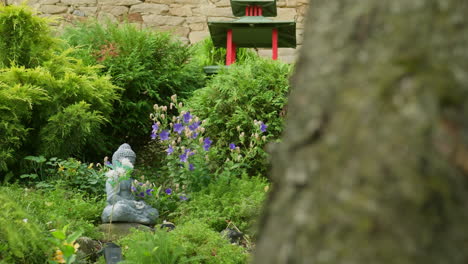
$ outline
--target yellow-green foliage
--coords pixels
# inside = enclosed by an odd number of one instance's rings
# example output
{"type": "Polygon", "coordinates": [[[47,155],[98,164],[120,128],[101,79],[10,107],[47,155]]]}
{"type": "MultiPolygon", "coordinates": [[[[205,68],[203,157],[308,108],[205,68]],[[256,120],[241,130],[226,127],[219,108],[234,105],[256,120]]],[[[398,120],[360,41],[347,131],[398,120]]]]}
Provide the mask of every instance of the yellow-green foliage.
{"type": "MultiPolygon", "coordinates": [[[[7,129],[0,131],[6,135],[0,139],[2,163],[0,161],[0,169],[6,170],[8,161],[14,158],[14,152],[20,149],[30,154],[43,154],[49,156],[65,157],[80,154],[86,146],[91,146],[91,149],[99,149],[103,145],[98,141],[105,142],[104,137],[100,132],[100,128],[108,119],[112,111],[112,104],[117,98],[116,87],[111,84],[107,77],[97,75],[97,67],[85,66],[79,61],[67,56],[67,51],[62,54],[51,56],[50,60],[43,65],[35,68],[15,67],[0,69],[0,111],[10,114],[1,115],[0,124],[7,129]]],[[[18,159],[22,159],[21,155],[16,157],[18,159]]]]}
{"type": "Polygon", "coordinates": [[[35,220],[22,210],[20,206],[15,200],[15,199],[4,193],[0,193],[0,263],[6,263],[29,264],[42,264],[47,262],[47,254],[50,244],[46,238],[47,234],[35,223],[35,220]]]}
{"type": "Polygon", "coordinates": [[[49,34],[50,30],[46,20],[38,17],[30,9],[25,6],[19,6],[15,5],[5,6],[0,5],[0,67],[8,67],[14,64],[29,67],[39,65],[42,60],[46,59],[50,55],[51,47],[55,41],[49,34]]]}
{"type": "Polygon", "coordinates": [[[46,91],[40,88],[26,84],[27,85],[16,84],[9,86],[0,81],[0,170],[7,170],[7,162],[12,159],[15,152],[21,145],[27,135],[29,130],[27,126],[25,126],[24,121],[29,120],[32,114],[32,107],[33,103],[39,103],[47,99],[46,91]]]}

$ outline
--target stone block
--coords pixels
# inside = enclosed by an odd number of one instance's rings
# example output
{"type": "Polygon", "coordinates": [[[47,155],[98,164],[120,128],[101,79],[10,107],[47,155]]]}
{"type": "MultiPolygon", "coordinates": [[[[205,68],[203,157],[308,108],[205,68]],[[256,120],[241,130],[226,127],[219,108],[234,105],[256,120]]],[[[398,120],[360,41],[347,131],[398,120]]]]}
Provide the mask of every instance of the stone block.
{"type": "Polygon", "coordinates": [[[293,20],[296,18],[297,14],[296,9],[294,8],[278,8],[277,13],[278,13],[277,20],[293,20]]]}
{"type": "Polygon", "coordinates": [[[129,10],[129,8],[125,6],[113,6],[103,5],[105,6],[101,6],[101,12],[103,12],[111,14],[116,17],[128,14],[129,10]]]}
{"type": "Polygon", "coordinates": [[[90,5],[94,4],[95,5],[97,0],[61,0],[62,5],[63,4],[72,5],[90,5]]]}
{"type": "Polygon", "coordinates": [[[99,12],[97,16],[97,20],[100,22],[105,22],[109,21],[112,22],[118,22],[118,19],[114,16],[111,14],[103,12],[99,12]]]}
{"type": "MultiPolygon", "coordinates": [[[[60,0],[42,0],[41,3],[42,5],[46,5],[55,4],[60,2],[60,0]]],[[[31,4],[31,1],[27,2],[30,4],[31,4]]]]}
{"type": "Polygon", "coordinates": [[[47,5],[41,5],[39,9],[42,12],[46,14],[56,14],[65,13],[68,11],[68,7],[66,6],[47,5]]]}
{"type": "Polygon", "coordinates": [[[75,10],[83,11],[82,12],[86,15],[85,16],[89,17],[96,16],[97,12],[97,7],[80,7],[75,10]]]}
{"type": "Polygon", "coordinates": [[[166,16],[156,15],[143,15],[143,19],[144,23],[149,25],[152,26],[156,25],[161,26],[174,26],[181,25],[185,22],[185,18],[179,17],[166,16]]]}
{"type": "Polygon", "coordinates": [[[202,31],[207,29],[207,24],[205,23],[192,23],[194,24],[189,24],[189,28],[194,31],[202,31]]]}
{"type": "Polygon", "coordinates": [[[165,32],[169,32],[174,35],[177,36],[185,38],[187,38],[190,31],[189,28],[181,26],[160,26],[156,27],[151,27],[157,31],[165,32]]]}
{"type": "Polygon", "coordinates": [[[141,14],[139,13],[130,13],[127,18],[130,23],[143,23],[143,18],[141,14]]]}
{"type": "Polygon", "coordinates": [[[188,17],[186,20],[189,24],[194,23],[205,23],[206,25],[207,21],[207,18],[204,16],[196,16],[198,17],[191,16],[193,17],[188,17]]]}
{"type": "Polygon", "coordinates": [[[193,9],[193,13],[197,15],[201,15],[209,17],[214,17],[212,16],[221,17],[229,17],[233,18],[232,8],[219,8],[213,5],[205,5],[207,6],[202,6],[193,9]]]}
{"type": "Polygon", "coordinates": [[[192,8],[189,6],[182,6],[180,7],[171,7],[169,11],[170,14],[176,16],[187,17],[192,16],[192,8]]]}
{"type": "Polygon", "coordinates": [[[166,14],[169,10],[169,9],[168,5],[162,4],[143,3],[141,4],[132,5],[130,9],[130,13],[139,13],[143,15],[144,14],[153,14],[157,15],[162,14],[166,14]]]}
{"type": "Polygon", "coordinates": [[[205,31],[192,31],[194,32],[190,32],[189,37],[190,43],[193,44],[203,40],[209,37],[210,36],[209,32],[205,31]]]}
{"type": "MultiPolygon", "coordinates": [[[[99,4],[108,5],[120,5],[129,6],[142,3],[142,1],[138,0],[97,0],[99,4]]],[[[69,1],[73,1],[75,0],[71,0],[69,1]]]]}
{"type": "Polygon", "coordinates": [[[231,7],[230,0],[222,0],[217,2],[214,4],[218,7],[229,7],[229,8],[231,7]]]}

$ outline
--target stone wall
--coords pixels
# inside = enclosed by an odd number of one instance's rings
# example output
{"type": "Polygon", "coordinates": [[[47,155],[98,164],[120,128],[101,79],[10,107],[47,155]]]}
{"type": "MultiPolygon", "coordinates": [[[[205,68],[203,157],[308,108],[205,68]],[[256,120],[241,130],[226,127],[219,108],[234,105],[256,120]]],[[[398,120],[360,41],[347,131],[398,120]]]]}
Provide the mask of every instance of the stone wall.
{"type": "MultiPolygon", "coordinates": [[[[169,31],[180,37],[183,41],[195,43],[209,36],[207,21],[219,21],[232,20],[233,18],[229,0],[29,0],[28,4],[45,15],[60,16],[63,25],[72,21],[85,19],[89,17],[96,17],[100,20],[109,19],[121,22],[125,17],[132,23],[162,31],[169,31]]],[[[305,14],[309,0],[277,0],[278,15],[274,20],[295,20],[297,24],[297,42],[299,46],[302,42],[302,37],[305,14]]],[[[279,49],[279,58],[287,63],[295,60],[296,49],[279,49]]],[[[259,54],[263,56],[271,56],[271,50],[258,50],[259,54]]],[[[7,4],[18,4],[23,0],[7,0],[7,4]]]]}

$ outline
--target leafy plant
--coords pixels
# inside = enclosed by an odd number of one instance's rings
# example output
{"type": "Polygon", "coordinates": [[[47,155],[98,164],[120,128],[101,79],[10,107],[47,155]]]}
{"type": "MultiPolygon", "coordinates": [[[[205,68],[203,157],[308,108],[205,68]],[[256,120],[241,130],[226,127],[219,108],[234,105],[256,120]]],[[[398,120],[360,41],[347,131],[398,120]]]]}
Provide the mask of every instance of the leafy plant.
{"type": "Polygon", "coordinates": [[[196,218],[203,221],[215,230],[220,231],[226,228],[228,222],[233,222],[242,232],[253,234],[251,229],[254,225],[255,221],[259,214],[268,189],[268,185],[265,179],[256,177],[248,178],[223,177],[212,183],[206,188],[199,192],[192,193],[190,202],[181,204],[175,213],[178,216],[176,221],[181,222],[189,222],[196,218]]]}
{"type": "Polygon", "coordinates": [[[127,249],[123,251],[126,260],[122,263],[131,264],[147,263],[150,264],[169,264],[188,263],[188,261],[182,261],[182,251],[173,241],[168,233],[164,231],[157,231],[153,234],[148,232],[140,232],[135,233],[129,237],[123,239],[119,242],[127,249]]]}
{"type": "MultiPolygon", "coordinates": [[[[203,66],[216,65],[225,65],[226,53],[226,48],[216,48],[212,42],[211,38],[206,38],[206,39],[195,44],[196,51],[194,56],[198,63],[203,66]]],[[[247,61],[258,58],[260,57],[252,49],[242,48],[238,48],[236,51],[236,63],[241,64],[247,61]]]]}
{"type": "Polygon", "coordinates": [[[36,16],[30,8],[24,5],[10,5],[6,6],[0,5],[0,37],[0,68],[5,67],[9,67],[13,65],[19,66],[34,67],[40,65],[41,62],[48,59],[52,51],[51,47],[57,44],[57,41],[50,36],[50,29],[48,25],[48,20],[36,16]]]}
{"type": "Polygon", "coordinates": [[[112,23],[100,24],[95,21],[78,24],[74,27],[66,28],[62,37],[75,49],[74,56],[81,58],[89,65],[101,64],[105,67],[101,71],[110,75],[114,84],[123,88],[121,101],[114,103],[115,112],[107,131],[110,140],[117,145],[124,137],[133,147],[148,141],[148,131],[145,120],[142,116],[146,117],[151,110],[154,103],[163,104],[168,104],[170,95],[176,93],[185,97],[204,85],[204,75],[201,68],[195,63],[191,63],[192,49],[188,46],[174,39],[167,33],[156,32],[146,29],[139,29],[130,24],[119,25],[112,23]]]}
{"type": "Polygon", "coordinates": [[[53,263],[64,263],[69,264],[74,263],[77,257],[76,253],[78,248],[79,248],[79,244],[74,242],[82,235],[80,231],[67,235],[67,231],[68,225],[66,225],[60,230],[53,231],[52,234],[54,238],[55,245],[57,246],[52,262],[53,263]]]}
{"type": "Polygon", "coordinates": [[[220,233],[214,231],[205,223],[199,220],[193,220],[178,226],[177,228],[170,232],[174,242],[182,248],[183,256],[181,260],[185,260],[189,263],[206,264],[244,264],[248,263],[249,255],[244,248],[239,246],[230,244],[228,240],[222,237],[220,233]],[[197,261],[189,260],[192,256],[200,257],[197,261]]]}
{"type": "MultiPolygon", "coordinates": [[[[187,108],[192,110],[194,114],[207,121],[205,125],[206,131],[205,135],[213,140],[216,148],[220,150],[218,162],[219,166],[224,163],[229,151],[226,147],[231,143],[239,141],[239,129],[245,132],[245,141],[239,144],[240,148],[247,148],[255,134],[257,128],[252,126],[255,120],[260,120],[269,125],[268,130],[273,140],[278,138],[283,128],[283,118],[289,90],[289,83],[288,79],[291,67],[283,63],[266,59],[257,59],[247,61],[241,65],[232,64],[228,69],[223,69],[207,83],[207,87],[196,91],[192,97],[186,102],[187,108]]],[[[263,144],[259,144],[257,154],[247,161],[250,167],[249,175],[265,174],[267,167],[266,154],[263,150],[263,144]]]]}
{"type": "Polygon", "coordinates": [[[28,213],[20,206],[19,201],[7,193],[3,192],[3,187],[0,193],[0,262],[5,263],[32,264],[42,264],[47,262],[47,252],[51,245],[44,237],[43,230],[39,224],[35,221],[34,217],[28,213]]]}

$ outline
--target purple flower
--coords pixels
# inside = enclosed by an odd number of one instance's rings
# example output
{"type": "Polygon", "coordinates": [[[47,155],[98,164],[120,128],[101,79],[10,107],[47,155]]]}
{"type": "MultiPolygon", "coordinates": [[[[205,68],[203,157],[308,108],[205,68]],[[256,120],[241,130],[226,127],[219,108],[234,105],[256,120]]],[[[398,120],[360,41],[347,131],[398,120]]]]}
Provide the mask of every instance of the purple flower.
{"type": "Polygon", "coordinates": [[[189,199],[185,196],[183,195],[179,197],[181,201],[185,201],[189,199]]]}
{"type": "Polygon", "coordinates": [[[183,162],[184,163],[188,161],[187,159],[188,157],[187,158],[187,153],[186,152],[184,153],[180,155],[179,154],[180,162],[183,162]]]}
{"type": "Polygon", "coordinates": [[[189,123],[190,121],[191,118],[192,120],[192,114],[191,116],[190,112],[186,112],[183,116],[183,119],[184,123],[189,123]]]}
{"type": "Polygon", "coordinates": [[[156,139],[157,135],[154,131],[151,133],[151,139],[154,139],[152,140],[156,139]]]}
{"type": "Polygon", "coordinates": [[[106,160],[105,165],[108,166],[112,167],[112,166],[111,162],[107,161],[106,160]]]}
{"type": "Polygon", "coordinates": [[[194,165],[193,164],[189,164],[189,170],[192,171],[195,169],[194,165]]]}
{"type": "Polygon", "coordinates": [[[173,145],[169,145],[169,146],[167,150],[166,149],[167,155],[171,155],[174,151],[173,147],[171,146],[173,145]]]}
{"type": "Polygon", "coordinates": [[[196,139],[197,138],[199,134],[198,133],[194,133],[191,137],[192,139],[196,139]]]}
{"type": "Polygon", "coordinates": [[[132,192],[136,192],[138,190],[133,186],[131,186],[131,190],[132,192]]]}
{"type": "Polygon", "coordinates": [[[205,151],[208,151],[209,150],[212,143],[212,139],[211,141],[209,137],[208,137],[204,139],[204,143],[203,147],[205,151]]]}
{"type": "Polygon", "coordinates": [[[174,129],[173,127],[174,132],[179,133],[177,134],[181,134],[184,128],[183,124],[179,123],[175,123],[177,124],[174,124],[174,129]]]}
{"type": "Polygon", "coordinates": [[[147,195],[150,196],[152,195],[153,189],[147,189],[146,192],[147,195]]]}
{"type": "Polygon", "coordinates": [[[230,149],[232,150],[236,149],[236,145],[234,143],[230,143],[229,146],[230,149]]]}
{"type": "Polygon", "coordinates": [[[201,122],[196,122],[192,123],[190,126],[189,124],[189,129],[192,131],[194,131],[199,127],[200,123],[201,122]]]}
{"type": "Polygon", "coordinates": [[[260,130],[262,133],[266,132],[268,126],[262,122],[261,122],[260,126],[260,130]]]}
{"type": "Polygon", "coordinates": [[[190,150],[189,148],[188,151],[188,155],[191,156],[195,155],[195,152],[190,150]]]}
{"type": "Polygon", "coordinates": [[[144,192],[140,192],[139,196],[144,197],[145,196],[144,192]]]}
{"type": "Polygon", "coordinates": [[[186,149],[182,155],[181,153],[180,157],[179,155],[180,161],[184,163],[188,161],[188,157],[194,155],[193,151],[192,153],[190,149],[186,149]]]}
{"type": "Polygon", "coordinates": [[[165,190],[165,192],[167,195],[171,195],[172,193],[172,189],[168,188],[165,190]]]}
{"type": "Polygon", "coordinates": [[[155,132],[159,129],[159,127],[157,123],[154,123],[152,126],[152,131],[155,132]]]}
{"type": "Polygon", "coordinates": [[[138,186],[143,186],[143,183],[141,182],[137,183],[140,185],[138,186]]]}
{"type": "Polygon", "coordinates": [[[168,140],[169,138],[169,136],[170,134],[168,130],[163,130],[160,134],[159,136],[162,141],[168,140]]]}

